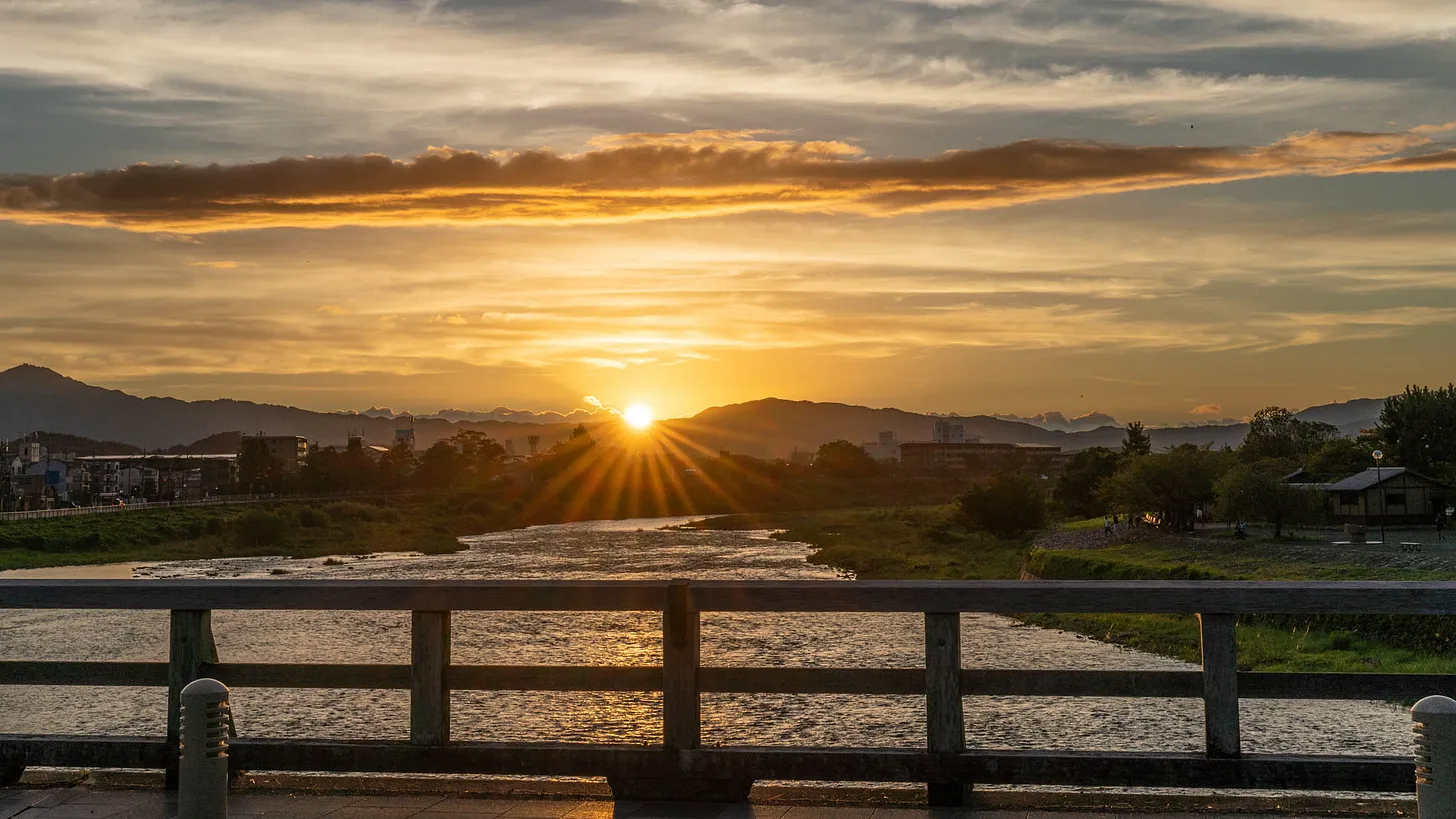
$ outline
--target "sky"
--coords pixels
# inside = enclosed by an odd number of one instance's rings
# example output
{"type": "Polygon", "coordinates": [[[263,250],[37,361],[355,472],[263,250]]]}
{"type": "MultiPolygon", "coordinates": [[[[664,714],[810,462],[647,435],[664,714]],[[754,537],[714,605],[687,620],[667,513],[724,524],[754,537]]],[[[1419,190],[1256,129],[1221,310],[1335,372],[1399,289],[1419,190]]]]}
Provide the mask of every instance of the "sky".
{"type": "Polygon", "coordinates": [[[790,3],[671,0],[244,2],[237,0],[12,0],[0,3],[0,368],[27,361],[135,394],[241,398],[329,410],[363,407],[572,410],[589,394],[613,406],[648,403],[660,418],[767,396],[964,413],[1094,412],[1164,424],[1243,417],[1271,403],[1295,408],[1451,381],[1456,318],[1456,7],[1446,0],[811,0],[790,3]]]}

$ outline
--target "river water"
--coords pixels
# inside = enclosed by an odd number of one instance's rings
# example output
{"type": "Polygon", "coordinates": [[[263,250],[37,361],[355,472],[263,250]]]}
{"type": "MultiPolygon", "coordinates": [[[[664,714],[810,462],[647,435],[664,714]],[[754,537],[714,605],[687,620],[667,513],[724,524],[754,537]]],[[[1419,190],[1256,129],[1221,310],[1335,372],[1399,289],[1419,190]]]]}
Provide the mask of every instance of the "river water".
{"type": "MultiPolygon", "coordinates": [[[[323,559],[248,558],[152,564],[136,569],[137,577],[318,579],[536,578],[549,579],[841,579],[833,570],[807,563],[808,545],[773,541],[766,533],[664,529],[689,518],[564,524],[467,537],[468,550],[446,555],[387,554],[323,559]]],[[[970,697],[966,702],[968,742],[972,747],[1196,752],[1204,743],[1200,700],[1157,698],[1058,698],[970,697]]],[[[703,614],[704,665],[915,667],[923,664],[923,619],[919,614],[703,614]]],[[[924,699],[912,696],[709,694],[703,704],[704,744],[924,747],[924,699]]],[[[454,614],[452,658],[456,663],[657,665],[660,661],[660,613],[478,613],[454,614]]],[[[660,695],[627,693],[454,692],[451,737],[461,740],[654,743],[660,736],[660,695]]],[[[409,663],[408,612],[217,612],[212,623],[223,662],[409,663]]],[[[1248,701],[1241,703],[1245,752],[1407,755],[1411,751],[1409,718],[1403,709],[1382,702],[1248,701]]],[[[0,659],[166,661],[166,612],[6,610],[0,613],[0,659]]],[[[409,733],[407,691],[235,690],[232,699],[243,736],[405,739],[409,733]]],[[[162,734],[165,724],[165,692],[160,689],[0,686],[0,733],[162,734]]],[[[963,666],[979,668],[1188,669],[1187,664],[992,615],[963,615],[963,666]]]]}

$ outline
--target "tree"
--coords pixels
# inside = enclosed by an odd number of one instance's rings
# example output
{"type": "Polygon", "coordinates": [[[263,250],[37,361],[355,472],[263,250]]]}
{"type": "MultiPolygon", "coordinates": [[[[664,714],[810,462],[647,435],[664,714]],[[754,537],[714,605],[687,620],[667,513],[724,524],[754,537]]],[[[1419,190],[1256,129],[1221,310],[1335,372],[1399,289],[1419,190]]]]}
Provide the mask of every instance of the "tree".
{"type": "Polygon", "coordinates": [[[315,447],[310,450],[305,464],[300,471],[300,483],[306,491],[318,492],[333,491],[344,488],[345,478],[345,470],[342,458],[334,447],[315,447]]]}
{"type": "Polygon", "coordinates": [[[500,467],[506,456],[504,448],[496,441],[484,433],[472,430],[462,430],[449,440],[459,452],[461,469],[463,474],[478,483],[486,481],[499,473],[500,467]]]}
{"type": "Polygon", "coordinates": [[[1338,437],[1338,429],[1332,425],[1320,422],[1308,422],[1298,419],[1293,412],[1283,407],[1271,406],[1256,412],[1249,422],[1249,430],[1238,452],[1247,460],[1252,461],[1281,458],[1293,461],[1307,458],[1320,449],[1325,443],[1338,437]]]}
{"type": "Polygon", "coordinates": [[[340,456],[341,479],[340,484],[342,488],[353,490],[372,488],[378,484],[380,476],[374,457],[364,447],[362,437],[350,437],[346,449],[340,456]]]}
{"type": "Polygon", "coordinates": [[[1218,479],[1215,486],[1218,513],[1226,520],[1254,520],[1268,522],[1273,526],[1275,538],[1282,537],[1284,524],[1314,523],[1322,519],[1325,507],[1322,492],[1291,485],[1283,479],[1286,464],[1277,458],[1253,463],[1246,463],[1235,466],[1218,479]]]}
{"type": "Polygon", "coordinates": [[[1448,384],[1445,388],[1407,387],[1403,394],[1386,398],[1377,426],[1377,432],[1389,455],[1400,465],[1433,477],[1446,478],[1456,471],[1456,386],[1448,384]]]}
{"type": "Polygon", "coordinates": [[[850,477],[872,475],[877,471],[878,464],[863,448],[844,440],[836,440],[821,445],[817,451],[814,463],[815,468],[828,473],[844,477],[850,477]]]}
{"type": "Polygon", "coordinates": [[[1373,465],[1371,450],[1378,447],[1355,439],[1343,438],[1336,438],[1326,442],[1306,460],[1304,468],[1318,479],[1332,481],[1358,473],[1373,465]]]}
{"type": "Polygon", "coordinates": [[[973,487],[957,499],[963,519],[972,527],[986,530],[997,537],[1010,538],[1044,526],[1046,521],[1046,504],[1042,487],[1038,479],[1016,472],[1005,472],[996,475],[984,483],[973,487]]]}
{"type": "Polygon", "coordinates": [[[449,440],[441,440],[436,442],[424,452],[420,459],[419,465],[415,473],[416,480],[423,485],[432,488],[444,488],[454,485],[458,480],[463,468],[463,462],[460,454],[449,440]]]}
{"type": "Polygon", "coordinates": [[[1126,456],[1145,456],[1152,452],[1151,439],[1141,422],[1135,421],[1126,424],[1126,435],[1122,447],[1122,454],[1126,456]]]}
{"type": "Polygon", "coordinates": [[[265,442],[259,438],[246,438],[238,457],[239,484],[250,492],[276,490],[282,479],[283,464],[271,456],[265,442]]]}
{"type": "Polygon", "coordinates": [[[1122,459],[1118,453],[1106,447],[1092,447],[1078,452],[1070,458],[1056,485],[1054,496],[1057,504],[1063,514],[1075,518],[1087,518],[1105,515],[1108,510],[1107,503],[1099,493],[1102,482],[1115,473],[1122,459]]]}
{"type": "Polygon", "coordinates": [[[416,464],[416,457],[408,444],[400,443],[392,448],[380,458],[379,467],[379,481],[382,486],[393,488],[401,485],[413,475],[416,464]]]}
{"type": "Polygon", "coordinates": [[[1210,503],[1215,499],[1214,483],[1224,470],[1228,455],[1185,444],[1164,453],[1124,459],[1117,472],[1102,482],[1102,497],[1113,508],[1130,514],[1155,513],[1162,527],[1179,531],[1191,528],[1195,518],[1195,510],[1201,505],[1210,503]]]}

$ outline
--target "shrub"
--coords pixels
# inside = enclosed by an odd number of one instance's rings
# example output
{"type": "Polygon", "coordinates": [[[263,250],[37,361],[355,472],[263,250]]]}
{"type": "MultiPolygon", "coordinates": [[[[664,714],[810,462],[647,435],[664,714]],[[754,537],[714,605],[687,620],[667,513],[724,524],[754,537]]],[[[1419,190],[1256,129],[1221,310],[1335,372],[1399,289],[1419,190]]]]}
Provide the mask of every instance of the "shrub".
{"type": "Polygon", "coordinates": [[[224,530],[224,523],[222,519],[218,517],[209,517],[205,524],[205,532],[209,535],[220,535],[224,530]]]}
{"type": "Polygon", "coordinates": [[[330,515],[324,511],[314,506],[304,506],[299,509],[297,515],[299,525],[306,528],[326,528],[330,523],[330,515]]]}
{"type": "Polygon", "coordinates": [[[987,531],[999,537],[1009,538],[1045,526],[1046,506],[1042,489],[1037,479],[1018,473],[1000,473],[984,484],[973,487],[957,499],[961,515],[968,525],[987,531]]]}
{"type": "Polygon", "coordinates": [[[289,530],[289,521],[280,514],[260,509],[252,509],[240,516],[234,524],[234,534],[239,544],[246,547],[263,547],[283,543],[289,530]]]}
{"type": "Polygon", "coordinates": [[[356,520],[361,521],[370,521],[375,519],[377,511],[375,507],[362,503],[350,501],[340,501],[327,505],[326,510],[328,515],[336,521],[356,520]]]}

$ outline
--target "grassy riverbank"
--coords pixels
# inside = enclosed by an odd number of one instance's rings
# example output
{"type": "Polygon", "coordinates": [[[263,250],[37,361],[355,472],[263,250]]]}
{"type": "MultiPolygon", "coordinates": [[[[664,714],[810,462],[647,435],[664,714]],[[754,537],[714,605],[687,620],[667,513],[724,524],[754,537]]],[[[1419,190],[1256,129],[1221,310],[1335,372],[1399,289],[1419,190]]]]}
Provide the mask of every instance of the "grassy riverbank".
{"type": "Polygon", "coordinates": [[[960,488],[959,481],[944,477],[884,475],[854,478],[727,457],[704,463],[697,478],[664,490],[636,461],[618,465],[612,456],[599,456],[593,470],[567,471],[569,478],[551,477],[552,460],[541,465],[539,480],[524,486],[494,484],[424,495],[398,496],[361,502],[290,502],[216,507],[143,509],[38,520],[0,521],[0,570],[110,562],[197,559],[268,554],[298,557],[384,551],[444,552],[460,549],[456,537],[533,525],[588,520],[732,513],[745,508],[787,510],[830,506],[868,508],[874,503],[906,503],[913,499],[950,500],[960,488]]]}
{"type": "MultiPolygon", "coordinates": [[[[865,579],[1005,579],[1019,577],[1023,565],[1042,578],[1066,579],[1456,579],[1456,568],[1429,554],[1395,556],[1383,551],[1330,552],[1328,545],[1168,538],[1156,535],[1140,541],[1072,551],[1034,549],[1029,539],[1003,540],[965,529],[950,506],[727,516],[700,525],[720,529],[782,529],[778,537],[818,546],[810,561],[839,568],[865,579]]],[[[1238,632],[1241,669],[1264,671],[1392,672],[1456,673],[1456,625],[1447,618],[1375,618],[1243,617],[1238,632]]],[[[1191,662],[1200,660],[1198,624],[1192,616],[1025,614],[1024,621],[1191,662]]]]}
{"type": "Polygon", "coordinates": [[[266,555],[298,557],[394,551],[440,553],[460,550],[457,535],[484,531],[481,516],[463,513],[437,501],[397,500],[387,504],[345,501],[159,509],[0,523],[0,569],[31,568],[113,562],[171,560],[266,555]]]}

